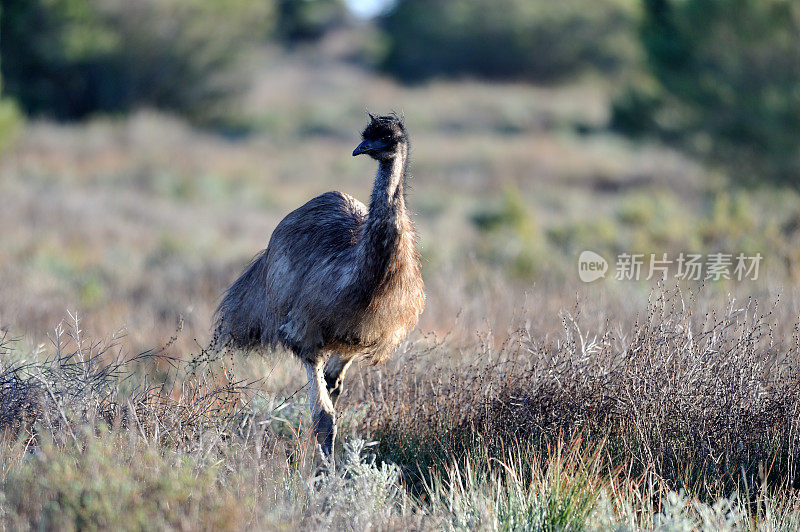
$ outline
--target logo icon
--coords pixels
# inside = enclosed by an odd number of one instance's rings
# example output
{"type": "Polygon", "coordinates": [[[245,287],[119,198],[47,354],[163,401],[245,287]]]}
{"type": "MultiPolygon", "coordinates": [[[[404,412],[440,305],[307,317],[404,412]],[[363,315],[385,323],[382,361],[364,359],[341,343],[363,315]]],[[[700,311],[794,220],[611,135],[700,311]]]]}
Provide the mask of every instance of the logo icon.
{"type": "Polygon", "coordinates": [[[586,283],[592,282],[604,276],[608,270],[608,263],[602,256],[592,251],[586,250],[581,253],[578,260],[578,273],[580,280],[586,283]]]}

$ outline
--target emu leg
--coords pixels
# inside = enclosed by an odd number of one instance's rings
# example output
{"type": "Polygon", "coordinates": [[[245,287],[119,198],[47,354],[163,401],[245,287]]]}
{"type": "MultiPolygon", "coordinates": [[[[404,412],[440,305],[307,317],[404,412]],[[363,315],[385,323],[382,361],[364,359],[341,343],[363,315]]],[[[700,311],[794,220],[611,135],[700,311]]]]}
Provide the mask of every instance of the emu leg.
{"type": "Polygon", "coordinates": [[[323,359],[312,362],[304,362],[309,383],[309,396],[314,432],[317,440],[326,456],[332,455],[336,433],[336,414],[325,383],[323,371],[323,359]]]}
{"type": "Polygon", "coordinates": [[[346,358],[338,353],[332,353],[325,366],[324,374],[327,390],[333,405],[335,407],[340,394],[343,389],[343,383],[346,372],[353,360],[353,357],[346,358]]]}

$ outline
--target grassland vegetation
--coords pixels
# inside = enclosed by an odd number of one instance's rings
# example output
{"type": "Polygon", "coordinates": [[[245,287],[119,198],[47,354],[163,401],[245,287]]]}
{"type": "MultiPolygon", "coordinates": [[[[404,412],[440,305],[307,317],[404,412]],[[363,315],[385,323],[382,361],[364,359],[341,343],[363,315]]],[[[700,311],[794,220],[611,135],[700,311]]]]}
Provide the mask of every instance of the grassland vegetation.
{"type": "Polygon", "coordinates": [[[225,120],[243,126],[236,135],[195,128],[185,117],[150,109],[62,124],[34,118],[23,124],[0,160],[0,492],[0,524],[9,529],[159,528],[274,529],[795,530],[800,524],[797,495],[798,421],[800,203],[793,187],[733,188],[719,169],[655,140],[633,141],[607,129],[614,86],[584,77],[556,86],[441,80],[403,87],[352,62],[351,32],[333,33],[312,46],[258,48],[249,60],[255,74],[250,88],[225,120]],[[334,462],[323,460],[313,442],[301,369],[286,352],[263,357],[228,351],[217,358],[204,349],[218,298],[290,209],[332,188],[368,199],[374,170],[350,155],[367,108],[402,112],[413,134],[408,199],[419,233],[428,304],[420,324],[385,366],[353,369],[339,404],[342,410],[334,462]],[[618,253],[740,252],[765,256],[758,280],[693,283],[577,280],[577,255],[588,248],[612,261],[618,253]]]}
{"type": "Polygon", "coordinates": [[[447,338],[413,336],[388,367],[365,370],[347,397],[342,423],[346,436],[334,462],[317,457],[303,400],[290,393],[281,396],[246,376],[275,373],[281,361],[247,359],[229,352],[224,359],[178,359],[169,350],[126,357],[118,351],[118,338],[93,340],[72,317],[54,332],[52,347],[24,353],[19,343],[4,339],[0,394],[3,400],[3,475],[0,519],[10,527],[93,526],[132,529],[148,526],[221,528],[302,526],[331,529],[415,527],[425,529],[613,529],[708,530],[791,529],[799,520],[792,488],[797,480],[797,322],[780,304],[763,310],[753,302],[720,306],[713,296],[668,290],[654,293],[642,316],[591,315],[591,304],[575,306],[590,316],[562,314],[559,333],[543,318],[494,341],[486,334],[480,342],[454,333],[447,338]],[[152,366],[167,364],[161,379],[153,379],[152,366]]]}

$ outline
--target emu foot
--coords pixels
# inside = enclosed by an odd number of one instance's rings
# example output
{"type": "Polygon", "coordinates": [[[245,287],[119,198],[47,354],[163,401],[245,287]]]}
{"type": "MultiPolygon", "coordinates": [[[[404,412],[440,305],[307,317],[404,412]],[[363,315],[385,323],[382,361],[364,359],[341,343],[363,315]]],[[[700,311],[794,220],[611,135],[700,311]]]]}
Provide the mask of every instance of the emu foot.
{"type": "Polygon", "coordinates": [[[315,416],[313,427],[317,442],[321,447],[323,452],[326,457],[330,457],[333,451],[335,438],[337,429],[335,416],[336,415],[322,410],[315,416]]]}

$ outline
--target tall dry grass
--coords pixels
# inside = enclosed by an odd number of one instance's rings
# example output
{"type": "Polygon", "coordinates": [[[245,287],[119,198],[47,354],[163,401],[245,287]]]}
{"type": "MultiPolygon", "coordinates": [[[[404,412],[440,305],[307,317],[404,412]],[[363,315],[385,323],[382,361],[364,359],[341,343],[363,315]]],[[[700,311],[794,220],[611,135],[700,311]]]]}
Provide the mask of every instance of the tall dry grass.
{"type": "Polygon", "coordinates": [[[34,353],[22,353],[18,344],[5,340],[0,375],[3,421],[0,517],[8,527],[41,527],[63,522],[69,526],[265,528],[300,525],[315,529],[598,529],[790,529],[799,522],[795,496],[797,443],[797,324],[782,302],[764,309],[754,301],[717,306],[712,296],[673,289],[656,291],[638,316],[604,317],[605,329],[587,332],[581,314],[562,313],[560,333],[539,331],[533,322],[501,340],[418,337],[406,343],[390,366],[363,370],[343,397],[342,435],[335,461],[327,462],[316,453],[302,394],[274,395],[250,375],[249,359],[237,353],[189,364],[167,354],[170,348],[125,358],[113,338],[100,342],[88,339],[75,321],[57,328],[51,346],[34,353]]]}
{"type": "Polygon", "coordinates": [[[653,292],[649,304],[626,324],[606,315],[603,328],[585,329],[579,304],[572,312],[562,312],[562,334],[550,335],[531,329],[518,329],[498,347],[490,343],[473,347],[473,357],[463,358],[446,343],[431,345],[429,354],[411,348],[391,373],[376,372],[368,374],[365,396],[374,405],[364,419],[364,429],[381,442],[379,450],[388,459],[402,466],[411,484],[423,483],[445,463],[455,463],[479,449],[488,463],[519,444],[543,447],[579,437],[604,443],[604,457],[610,467],[622,467],[632,476],[651,475],[661,489],[682,490],[709,500],[735,492],[752,495],[765,488],[791,491],[797,486],[798,434],[798,321],[777,303],[765,308],[752,299],[711,307],[705,296],[674,289],[653,292]],[[420,373],[417,356],[437,361],[420,373]]]}

